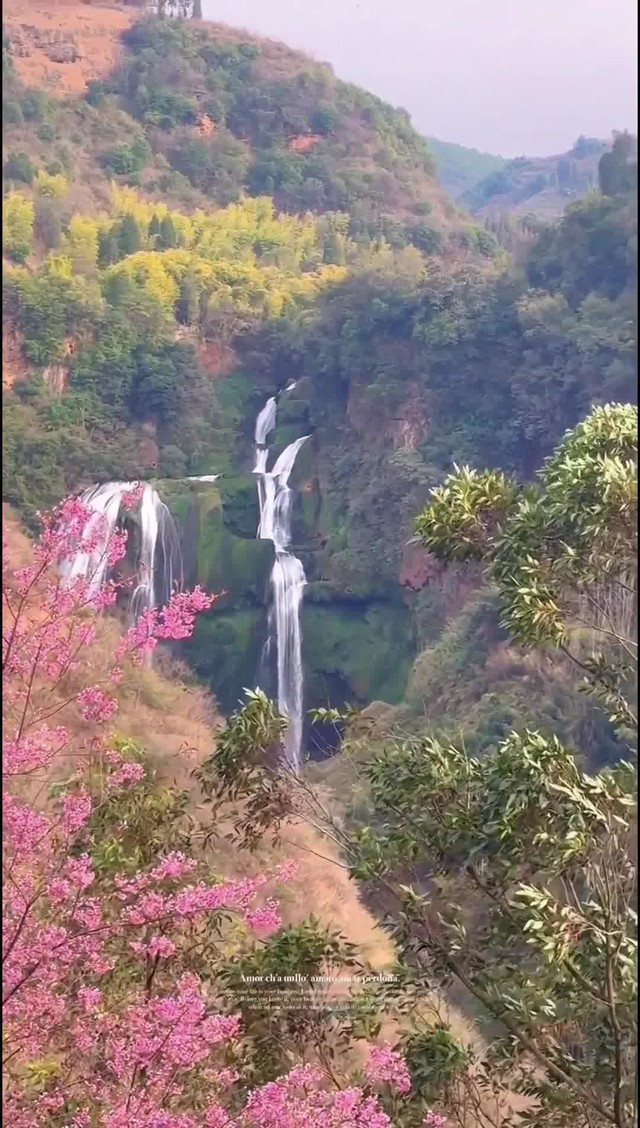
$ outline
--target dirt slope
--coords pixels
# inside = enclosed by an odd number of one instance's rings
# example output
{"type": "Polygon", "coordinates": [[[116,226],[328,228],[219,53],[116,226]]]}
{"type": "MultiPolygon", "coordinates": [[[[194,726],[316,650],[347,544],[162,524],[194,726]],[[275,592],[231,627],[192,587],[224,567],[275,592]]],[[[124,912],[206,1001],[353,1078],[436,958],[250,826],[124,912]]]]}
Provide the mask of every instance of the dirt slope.
{"type": "Polygon", "coordinates": [[[75,0],[4,0],[3,21],[11,42],[11,53],[20,76],[26,84],[47,88],[59,94],[82,94],[89,81],[100,78],[112,69],[120,52],[120,34],[140,16],[139,9],[106,3],[82,2],[75,0]]]}

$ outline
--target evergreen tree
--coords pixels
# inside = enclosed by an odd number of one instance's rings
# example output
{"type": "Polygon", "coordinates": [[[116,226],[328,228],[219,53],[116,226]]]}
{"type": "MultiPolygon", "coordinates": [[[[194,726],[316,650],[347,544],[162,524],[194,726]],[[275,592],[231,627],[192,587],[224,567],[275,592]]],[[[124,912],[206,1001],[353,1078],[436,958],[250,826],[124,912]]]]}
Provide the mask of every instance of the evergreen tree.
{"type": "Polygon", "coordinates": [[[136,253],[141,248],[142,242],[140,230],[137,222],[135,218],[132,214],[126,214],[121,221],[119,231],[118,240],[121,257],[136,253]]]}
{"type": "Polygon", "coordinates": [[[159,233],[158,246],[162,249],[170,249],[178,246],[178,237],[176,229],[169,215],[166,215],[161,221],[159,227],[159,233]]]}
{"type": "Polygon", "coordinates": [[[637,139],[628,132],[615,133],[612,150],[601,157],[598,167],[598,176],[600,189],[605,195],[613,196],[636,191],[637,187],[637,139]]]}
{"type": "Polygon", "coordinates": [[[42,242],[48,251],[56,247],[60,244],[62,228],[62,222],[61,207],[59,201],[46,197],[38,197],[35,204],[35,230],[38,237],[42,242]]]}
{"type": "Polygon", "coordinates": [[[148,230],[149,236],[156,239],[158,245],[161,231],[161,226],[157,215],[154,213],[150,222],[148,230]]]}
{"type": "Polygon", "coordinates": [[[197,286],[193,274],[189,273],[185,277],[182,283],[180,293],[177,312],[177,317],[181,324],[188,325],[192,325],[198,322],[200,310],[199,295],[197,286]]]}
{"type": "Polygon", "coordinates": [[[99,233],[98,254],[98,262],[101,267],[105,267],[117,262],[120,258],[120,246],[119,233],[116,229],[113,228],[99,233]]]}

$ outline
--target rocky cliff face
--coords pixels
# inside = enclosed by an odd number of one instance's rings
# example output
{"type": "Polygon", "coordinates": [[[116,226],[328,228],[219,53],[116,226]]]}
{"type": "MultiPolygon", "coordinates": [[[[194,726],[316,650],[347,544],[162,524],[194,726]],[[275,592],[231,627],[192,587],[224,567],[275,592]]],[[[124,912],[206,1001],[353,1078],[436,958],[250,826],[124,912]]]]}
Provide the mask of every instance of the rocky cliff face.
{"type": "Polygon", "coordinates": [[[273,562],[273,543],[255,539],[255,523],[251,534],[252,507],[251,488],[255,494],[255,483],[248,476],[220,483],[165,481],[158,484],[159,493],[170,509],[179,528],[183,551],[184,579],[187,587],[198,583],[218,596],[212,611],[199,618],[194,636],[185,646],[185,654],[198,673],[209,682],[222,708],[227,712],[234,708],[243,688],[254,684],[261,650],[266,634],[266,608],[269,577],[273,562]],[[226,495],[228,506],[222,501],[226,495]]]}
{"type": "MultiPolygon", "coordinates": [[[[308,432],[312,439],[302,448],[290,482],[293,490],[293,549],[303,562],[308,582],[302,610],[303,654],[305,673],[305,707],[351,703],[365,705],[374,699],[397,703],[402,697],[415,653],[415,616],[400,553],[395,570],[369,549],[373,529],[366,520],[370,498],[363,498],[362,556],[357,567],[347,534],[341,551],[341,532],[354,518],[346,509],[329,470],[336,450],[327,428],[315,425],[313,399],[303,380],[300,386],[281,400],[271,456],[274,460],[289,442],[308,432]]],[[[185,656],[213,690],[224,711],[233,710],[245,686],[255,685],[261,676],[260,657],[266,639],[269,579],[273,562],[273,543],[255,539],[259,516],[255,478],[251,471],[250,417],[236,439],[238,474],[223,473],[217,481],[164,480],[156,485],[178,525],[183,548],[185,584],[199,584],[219,595],[212,610],[200,619],[193,639],[185,646],[185,656]]],[[[354,450],[356,461],[368,435],[365,428],[354,450]]],[[[347,422],[347,432],[339,434],[337,443],[348,448],[350,429],[347,422]]],[[[416,427],[415,413],[407,421],[407,427],[416,427]]]]}
{"type": "MultiPolygon", "coordinates": [[[[305,708],[352,703],[364,706],[375,699],[395,703],[403,697],[419,638],[417,592],[433,579],[434,565],[388,532],[390,524],[406,531],[425,489],[411,477],[411,456],[427,417],[415,394],[390,418],[379,410],[357,411],[357,431],[353,425],[353,399],[336,423],[316,416],[316,390],[304,379],[280,401],[277,428],[272,438],[271,460],[301,434],[312,436],[301,450],[290,481],[293,492],[292,549],[302,560],[307,578],[302,614],[305,708]],[[363,481],[357,505],[353,503],[353,481],[363,481]],[[409,455],[409,471],[400,457],[398,453],[409,455]],[[366,453],[376,449],[373,461],[366,453]]],[[[251,415],[236,439],[237,474],[222,474],[216,482],[165,481],[158,488],[179,525],[184,550],[186,583],[199,583],[220,595],[211,611],[201,619],[185,656],[210,684],[224,710],[233,709],[245,686],[254,685],[261,677],[260,659],[267,633],[267,614],[273,551],[271,542],[255,540],[259,514],[255,479],[252,473],[251,415]]],[[[277,389],[264,388],[263,396],[277,389]]]]}

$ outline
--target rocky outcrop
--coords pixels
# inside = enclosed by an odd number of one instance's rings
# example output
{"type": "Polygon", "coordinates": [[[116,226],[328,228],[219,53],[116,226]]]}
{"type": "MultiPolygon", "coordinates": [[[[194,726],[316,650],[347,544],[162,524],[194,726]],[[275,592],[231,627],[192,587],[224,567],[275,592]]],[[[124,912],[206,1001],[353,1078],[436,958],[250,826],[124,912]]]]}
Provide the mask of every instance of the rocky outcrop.
{"type": "Polygon", "coordinates": [[[185,656],[200,675],[208,681],[223,709],[228,712],[234,708],[244,687],[255,684],[260,652],[266,636],[266,607],[269,577],[273,563],[273,546],[270,541],[255,540],[255,523],[252,537],[237,535],[230,526],[241,527],[241,503],[229,505],[230,513],[226,520],[223,493],[234,496],[228,485],[182,480],[158,482],[158,492],[170,509],[179,529],[183,555],[185,584],[190,587],[197,583],[217,597],[212,609],[198,619],[194,635],[184,647],[185,656]]]}
{"type": "Polygon", "coordinates": [[[402,699],[413,658],[412,631],[408,608],[399,600],[395,603],[377,600],[349,602],[337,596],[326,602],[316,600],[311,593],[303,605],[302,625],[303,633],[303,658],[305,674],[305,696],[309,706],[341,706],[347,703],[365,705],[376,699],[395,704],[402,699]]]}
{"type": "Polygon", "coordinates": [[[389,420],[388,433],[395,449],[403,448],[414,452],[427,432],[429,421],[425,406],[421,400],[417,389],[411,389],[409,395],[400,408],[389,420]]]}
{"type": "Polygon", "coordinates": [[[16,382],[29,378],[31,370],[24,353],[24,342],[22,334],[5,318],[2,335],[2,356],[3,388],[12,388],[16,382]]]}
{"type": "Polygon", "coordinates": [[[218,342],[208,341],[201,341],[198,346],[198,355],[203,370],[213,378],[227,377],[233,371],[237,364],[237,358],[232,348],[218,342]]]}
{"type": "Polygon", "coordinates": [[[138,455],[142,466],[148,468],[149,476],[158,470],[159,462],[159,449],[157,439],[157,426],[155,422],[151,420],[141,424],[140,429],[140,436],[138,442],[138,455]]]}
{"type": "Polygon", "coordinates": [[[442,567],[438,561],[425,549],[417,543],[410,543],[405,549],[399,575],[399,584],[417,591],[423,589],[441,573],[442,567]]]}
{"type": "Polygon", "coordinates": [[[290,138],[287,147],[290,152],[305,154],[313,150],[322,139],[319,135],[311,134],[304,134],[290,138]]]}
{"type": "Polygon", "coordinates": [[[42,377],[44,381],[55,395],[62,395],[68,383],[69,377],[69,371],[68,367],[62,364],[53,364],[45,367],[42,371],[42,377]]]}

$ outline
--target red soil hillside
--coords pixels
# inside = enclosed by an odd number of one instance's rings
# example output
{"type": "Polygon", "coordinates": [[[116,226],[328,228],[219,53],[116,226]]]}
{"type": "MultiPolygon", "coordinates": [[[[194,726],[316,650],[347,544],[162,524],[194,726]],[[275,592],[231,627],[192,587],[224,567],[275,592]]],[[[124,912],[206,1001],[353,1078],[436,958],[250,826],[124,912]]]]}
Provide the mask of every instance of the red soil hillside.
{"type": "Polygon", "coordinates": [[[48,88],[55,93],[81,94],[88,82],[101,77],[112,69],[121,49],[120,34],[140,16],[140,9],[110,3],[80,2],[76,0],[4,0],[3,21],[12,44],[12,56],[19,74],[26,84],[48,88]]]}

